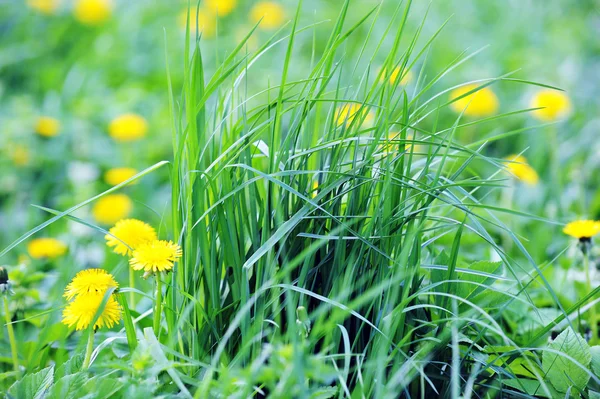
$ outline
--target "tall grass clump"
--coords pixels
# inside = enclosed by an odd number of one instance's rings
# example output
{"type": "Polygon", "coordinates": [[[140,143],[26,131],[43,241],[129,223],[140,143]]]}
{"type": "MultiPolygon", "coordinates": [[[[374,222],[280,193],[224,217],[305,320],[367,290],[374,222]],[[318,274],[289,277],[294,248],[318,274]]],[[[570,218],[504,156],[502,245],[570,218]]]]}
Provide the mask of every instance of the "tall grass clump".
{"type": "MultiPolygon", "coordinates": [[[[158,234],[181,248],[181,258],[173,257],[174,267],[145,274],[155,288],[147,291],[122,282],[116,295],[123,311],[124,330],[106,337],[91,355],[95,326],[116,288],[109,289],[89,327],[85,362],[71,388],[86,389],[90,397],[140,392],[167,397],[219,398],[250,397],[299,398],[496,397],[502,391],[521,397],[566,395],[551,379],[564,381],[570,392],[600,382],[590,370],[589,346],[576,332],[572,315],[596,294],[597,288],[570,309],[563,309],[539,266],[505,222],[506,216],[546,220],[485,201],[506,185],[505,161],[485,154],[490,144],[522,134],[524,128],[475,138],[461,134],[466,128],[494,126],[502,118],[519,118],[526,110],[468,119],[465,113],[478,92],[497,84],[518,85],[535,83],[513,78],[511,74],[463,83],[470,89],[451,99],[445,78],[479,52],[465,53],[431,77],[422,72],[435,51],[435,40],[445,26],[427,38],[422,24],[411,30],[407,22],[411,1],[401,3],[383,30],[377,6],[356,21],[349,18],[350,0],[342,2],[337,20],[305,24],[300,18],[301,0],[294,18],[257,49],[250,51],[255,26],[235,48],[227,49],[217,67],[205,64],[193,6],[190,10],[181,83],[170,79],[180,60],[167,59],[169,108],[171,113],[173,158],[152,167],[92,199],[61,213],[44,207],[56,216],[19,239],[7,250],[62,217],[111,234],[70,214],[75,210],[161,167],[170,173],[171,208],[160,215],[165,225],[158,234]],[[516,307],[539,313],[528,291],[533,285],[550,297],[560,311],[533,328],[519,331],[507,314],[516,307]],[[265,56],[277,51],[277,72],[265,80],[259,67],[265,56]],[[107,363],[93,363],[99,351],[110,345],[120,348],[119,358],[107,363]],[[549,334],[560,322],[564,328],[555,346],[542,349],[549,334]],[[310,62],[299,60],[300,46],[310,46],[310,62]],[[551,375],[561,361],[570,374],[551,375]],[[490,175],[480,174],[481,164],[496,171],[490,175]],[[254,91],[255,81],[265,82],[264,88],[254,91]],[[357,31],[367,32],[358,44],[357,31]],[[509,253],[501,242],[517,250],[509,253]]],[[[57,370],[32,378],[49,381],[42,391],[59,395],[57,370]]],[[[25,389],[26,381],[12,390],[25,389]]]]}

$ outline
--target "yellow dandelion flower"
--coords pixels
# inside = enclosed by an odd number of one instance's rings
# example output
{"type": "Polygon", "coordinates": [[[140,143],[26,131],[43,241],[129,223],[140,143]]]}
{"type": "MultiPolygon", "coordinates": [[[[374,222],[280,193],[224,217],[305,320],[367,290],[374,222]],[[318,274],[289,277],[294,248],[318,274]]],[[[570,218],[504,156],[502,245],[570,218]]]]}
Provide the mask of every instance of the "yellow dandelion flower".
{"type": "Polygon", "coordinates": [[[251,20],[255,23],[261,21],[259,28],[266,30],[271,30],[279,28],[285,22],[285,11],[282,5],[271,1],[260,1],[251,9],[250,14],[251,20]]]}
{"type": "MultiPolygon", "coordinates": [[[[404,86],[408,84],[413,81],[414,77],[413,72],[409,70],[404,70],[400,82],[400,86],[404,86]]],[[[400,75],[401,70],[401,66],[397,66],[392,72],[389,77],[389,82],[391,85],[395,85],[400,75]]],[[[385,69],[381,77],[382,83],[385,79],[386,71],[385,73],[385,69]]]]}
{"type": "MultiPolygon", "coordinates": [[[[119,168],[113,168],[107,171],[104,175],[104,179],[107,184],[114,186],[118,185],[131,178],[137,174],[137,170],[133,168],[125,167],[119,168]]],[[[136,184],[133,182],[129,184],[136,184]]]]}
{"type": "Polygon", "coordinates": [[[73,11],[74,17],[83,24],[93,26],[102,24],[111,17],[113,5],[111,0],[76,0],[73,11]]]}
{"type": "MultiPolygon", "coordinates": [[[[105,293],[90,293],[92,294],[78,296],[71,302],[67,305],[63,311],[63,316],[62,323],[70,327],[75,326],[76,330],[82,330],[87,328],[93,320],[97,313],[104,297],[105,293]]],[[[110,295],[105,305],[94,326],[95,329],[105,327],[110,328],[114,325],[119,323],[122,317],[122,311],[120,306],[113,296],[115,295],[110,295]]]]}
{"type": "Polygon", "coordinates": [[[109,133],[112,138],[120,142],[135,141],[145,136],[148,129],[148,123],[142,116],[132,113],[127,113],[116,118],[109,124],[109,133]]]}
{"type": "Polygon", "coordinates": [[[30,8],[40,12],[47,15],[51,15],[55,13],[58,9],[60,5],[60,0],[27,0],[27,4],[30,8]]]}
{"type": "Polygon", "coordinates": [[[111,274],[102,269],[88,269],[79,272],[65,288],[64,297],[68,300],[70,300],[77,296],[84,295],[95,295],[97,294],[104,295],[108,289],[113,287],[117,288],[118,284],[111,274]]]}
{"type": "Polygon", "coordinates": [[[11,156],[13,163],[17,166],[25,166],[29,164],[30,158],[30,154],[28,148],[24,146],[18,145],[16,146],[15,146],[11,156]]]}
{"type": "MultiPolygon", "coordinates": [[[[198,24],[198,28],[202,34],[203,38],[212,38],[216,35],[217,19],[215,14],[204,8],[199,10],[197,15],[195,9],[190,10],[189,18],[190,32],[196,32],[196,23],[198,24]],[[198,19],[196,21],[196,14],[198,19]]],[[[185,31],[188,20],[188,10],[183,10],[180,14],[178,20],[178,24],[181,29],[185,31]]]]}
{"type": "Polygon", "coordinates": [[[41,258],[53,259],[63,255],[67,252],[67,247],[62,241],[52,238],[38,238],[30,241],[27,246],[27,250],[30,256],[35,259],[43,259],[41,258]]]}
{"type": "MultiPolygon", "coordinates": [[[[387,137],[387,141],[389,141],[389,143],[383,145],[382,148],[384,154],[388,154],[393,151],[393,146],[396,145],[398,140],[401,140],[401,136],[400,132],[390,132],[387,137]]],[[[414,134],[406,134],[406,141],[404,147],[405,151],[409,152],[414,147],[416,152],[419,148],[418,146],[414,146],[412,142],[414,139],[414,134]]]]}
{"type": "Polygon", "coordinates": [[[359,104],[351,103],[353,104],[346,104],[340,107],[338,107],[335,113],[335,118],[337,126],[340,126],[346,124],[346,122],[349,126],[356,117],[361,118],[364,116],[364,123],[368,124],[372,122],[374,118],[373,114],[359,104]]]}
{"type": "Polygon", "coordinates": [[[157,240],[157,235],[153,227],[137,219],[124,219],[117,222],[116,225],[109,230],[112,235],[106,235],[105,238],[108,246],[113,248],[115,253],[123,255],[131,255],[131,249],[135,249],[144,243],[157,240]],[[124,242],[131,248],[129,248],[122,243],[124,242]]]}
{"type": "MultiPolygon", "coordinates": [[[[492,115],[496,113],[499,107],[499,101],[495,93],[488,87],[484,87],[475,92],[452,103],[451,107],[455,112],[460,113],[464,111],[464,115],[476,117],[483,117],[492,115]]],[[[480,86],[476,84],[469,84],[453,90],[450,95],[450,99],[453,100],[475,89],[480,86]]]]}
{"type": "Polygon", "coordinates": [[[122,194],[113,194],[101,197],[95,204],[92,211],[95,220],[103,224],[113,224],[129,215],[133,208],[132,200],[126,195],[122,194]]]}
{"type": "Polygon", "coordinates": [[[531,104],[531,108],[543,108],[532,112],[534,116],[541,121],[546,122],[551,122],[566,117],[571,112],[572,106],[569,97],[563,92],[549,89],[545,89],[538,92],[533,98],[531,104]]]}
{"type": "Polygon", "coordinates": [[[318,181],[314,181],[312,185],[312,191],[311,196],[313,199],[317,197],[318,193],[319,186],[319,182],[318,181]]]}
{"type": "Polygon", "coordinates": [[[591,220],[579,220],[577,221],[571,222],[566,225],[563,230],[564,233],[580,240],[588,240],[592,237],[600,233],[600,222],[591,220]]]}
{"type": "Polygon", "coordinates": [[[536,171],[528,164],[527,160],[524,156],[518,155],[512,155],[506,158],[506,160],[511,161],[506,164],[506,166],[509,172],[520,180],[530,185],[536,185],[539,181],[539,177],[536,171]]]}
{"type": "Polygon", "coordinates": [[[143,270],[146,272],[157,272],[168,271],[172,269],[174,264],[182,255],[182,251],[179,245],[176,244],[171,241],[159,240],[143,243],[134,250],[132,258],[130,260],[130,266],[135,270],[143,270]]]}
{"type": "Polygon", "coordinates": [[[45,137],[53,137],[59,134],[61,126],[59,121],[51,117],[43,116],[38,118],[35,128],[35,132],[39,135],[45,137]]]}
{"type": "Polygon", "coordinates": [[[214,14],[218,14],[218,16],[225,16],[231,13],[235,8],[237,4],[237,0],[205,0],[204,3],[208,10],[212,11],[214,14]]]}

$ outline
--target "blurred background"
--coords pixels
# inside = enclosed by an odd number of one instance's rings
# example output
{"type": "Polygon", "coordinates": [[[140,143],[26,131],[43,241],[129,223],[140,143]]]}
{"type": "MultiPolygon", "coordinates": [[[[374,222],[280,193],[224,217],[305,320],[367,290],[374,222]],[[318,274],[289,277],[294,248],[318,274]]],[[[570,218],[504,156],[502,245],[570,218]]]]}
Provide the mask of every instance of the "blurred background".
{"type": "MultiPolygon", "coordinates": [[[[171,0],[140,1],[76,0],[0,0],[0,248],[50,216],[30,203],[64,211],[157,162],[171,159],[171,120],[168,102],[167,63],[175,92],[180,92],[188,2],[171,0]]],[[[419,49],[443,26],[431,49],[417,61],[406,82],[408,93],[418,93],[427,82],[461,57],[478,52],[426,91],[426,99],[464,82],[504,76],[563,88],[568,96],[564,111],[552,118],[539,119],[526,112],[461,129],[456,139],[468,143],[523,129],[522,133],[489,143],[483,150],[487,156],[500,158],[523,153],[540,178],[531,185],[508,178],[509,191],[490,193],[505,206],[562,222],[574,217],[600,218],[600,198],[598,194],[599,132],[600,9],[597,1],[471,0],[414,1],[406,29],[413,35],[423,23],[419,49]]],[[[209,75],[262,17],[262,23],[247,43],[245,51],[251,53],[272,36],[284,37],[288,30],[278,31],[295,16],[296,1],[207,0],[201,4],[198,17],[205,66],[209,75]]],[[[165,226],[163,216],[169,204],[168,168],[164,168],[119,191],[123,194],[78,211],[75,216],[106,228],[125,215],[135,216],[157,226],[165,226]]],[[[342,49],[350,61],[338,78],[346,88],[356,84],[370,67],[372,80],[385,54],[374,54],[367,44],[377,44],[398,7],[397,1],[383,1],[374,25],[372,16],[342,49]]],[[[304,78],[341,8],[341,0],[305,0],[301,9],[300,27],[308,27],[298,35],[291,76],[304,78]]],[[[77,269],[111,262],[98,232],[76,223],[61,220],[39,235],[60,239],[72,254],[77,269]]],[[[527,247],[536,261],[552,258],[566,243],[552,239],[558,232],[535,220],[513,218],[505,222],[515,225],[520,238],[540,244],[527,247]]],[[[530,108],[540,88],[515,81],[498,81],[490,87],[498,101],[491,113],[497,115],[530,108]]],[[[247,82],[247,97],[278,81],[287,43],[285,39],[273,47],[255,64],[247,82]]],[[[380,3],[372,0],[353,0],[349,9],[354,23],[380,3]]],[[[9,264],[35,257],[35,248],[20,245],[0,261],[9,264]]],[[[484,163],[473,175],[490,176],[498,171],[484,163]]],[[[456,111],[447,106],[441,118],[456,119],[456,111]]]]}

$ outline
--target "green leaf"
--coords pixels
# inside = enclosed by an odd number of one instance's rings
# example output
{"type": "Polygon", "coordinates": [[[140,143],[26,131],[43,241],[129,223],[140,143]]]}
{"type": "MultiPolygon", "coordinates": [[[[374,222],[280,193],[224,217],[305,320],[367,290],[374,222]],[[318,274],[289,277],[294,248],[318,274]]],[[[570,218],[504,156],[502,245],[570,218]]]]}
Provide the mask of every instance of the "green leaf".
{"type": "Polygon", "coordinates": [[[325,387],[319,389],[315,391],[310,395],[310,399],[326,399],[330,398],[334,396],[338,393],[338,389],[333,387],[325,387]]]}
{"type": "Polygon", "coordinates": [[[571,387],[575,386],[581,390],[585,388],[590,378],[590,376],[586,369],[589,368],[592,358],[590,349],[587,343],[581,336],[570,329],[565,329],[549,346],[549,348],[563,353],[569,356],[579,363],[579,364],[555,352],[544,351],[542,358],[542,363],[543,369],[546,373],[546,379],[560,392],[565,392],[571,387]]]}
{"type": "Polygon", "coordinates": [[[549,392],[549,395],[544,388],[538,380],[534,380],[522,378],[514,378],[516,379],[502,380],[503,384],[509,387],[533,396],[534,394],[536,397],[553,398],[563,398],[565,394],[561,394],[555,390],[550,384],[546,384],[546,387],[549,392]]]}
{"type": "Polygon", "coordinates": [[[54,377],[54,381],[58,382],[57,381],[65,376],[73,374],[79,372],[82,366],[84,357],[80,354],[74,356],[65,362],[60,366],[56,370],[54,377]]]}
{"type": "Polygon", "coordinates": [[[35,373],[26,375],[26,376],[12,385],[8,391],[10,395],[16,398],[21,398],[42,399],[47,391],[51,386],[53,382],[54,371],[54,367],[52,366],[35,373]]]}
{"type": "Polygon", "coordinates": [[[590,347],[591,359],[591,369],[595,376],[600,376],[600,346],[597,345],[595,346],[590,347]]]}
{"type": "Polygon", "coordinates": [[[83,386],[88,380],[86,372],[77,372],[79,373],[65,375],[64,377],[57,379],[55,383],[52,387],[49,397],[53,398],[68,399],[76,399],[80,397],[81,390],[83,386]]]}

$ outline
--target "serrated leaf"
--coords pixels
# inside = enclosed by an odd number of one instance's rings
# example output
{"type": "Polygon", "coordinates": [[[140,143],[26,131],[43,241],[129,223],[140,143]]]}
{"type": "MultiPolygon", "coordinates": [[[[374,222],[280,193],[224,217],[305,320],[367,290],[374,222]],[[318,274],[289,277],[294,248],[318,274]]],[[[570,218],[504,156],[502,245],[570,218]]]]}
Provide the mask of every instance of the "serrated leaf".
{"type": "Polygon", "coordinates": [[[564,394],[557,392],[550,384],[546,384],[546,388],[549,392],[549,395],[539,381],[530,379],[522,378],[516,378],[514,379],[502,380],[503,384],[509,387],[525,393],[532,396],[548,398],[564,398],[564,394]]]}
{"type": "Polygon", "coordinates": [[[337,394],[338,393],[338,389],[333,387],[325,387],[319,389],[315,391],[310,395],[310,399],[326,399],[331,398],[337,394]]]}
{"type": "Polygon", "coordinates": [[[573,361],[555,352],[544,351],[542,357],[542,363],[543,369],[546,374],[546,378],[554,387],[558,391],[564,393],[570,388],[574,386],[581,390],[585,389],[590,377],[587,371],[590,365],[592,357],[589,346],[581,336],[570,329],[565,329],[549,346],[549,348],[563,353],[574,359],[579,365],[573,361]]]}
{"type": "Polygon", "coordinates": [[[65,376],[69,375],[74,374],[80,371],[83,363],[83,355],[75,355],[57,368],[54,377],[54,381],[57,381],[65,376]]]}
{"type": "Polygon", "coordinates": [[[54,376],[54,367],[52,366],[39,371],[39,372],[27,375],[13,384],[8,391],[10,395],[16,398],[21,398],[42,399],[47,391],[52,385],[54,376]]]}
{"type": "MultiPolygon", "coordinates": [[[[458,273],[458,279],[465,281],[486,285],[490,285],[497,280],[496,273],[497,275],[502,266],[502,262],[478,261],[469,265],[469,269],[473,273],[458,273]]],[[[457,295],[469,300],[473,297],[481,293],[486,288],[477,285],[468,283],[464,284],[460,283],[457,295]]]]}
{"type": "Polygon", "coordinates": [[[51,393],[49,397],[53,398],[68,399],[75,399],[79,398],[81,393],[81,389],[88,379],[87,374],[83,372],[78,373],[66,375],[56,380],[55,384],[52,386],[51,393]]]}

